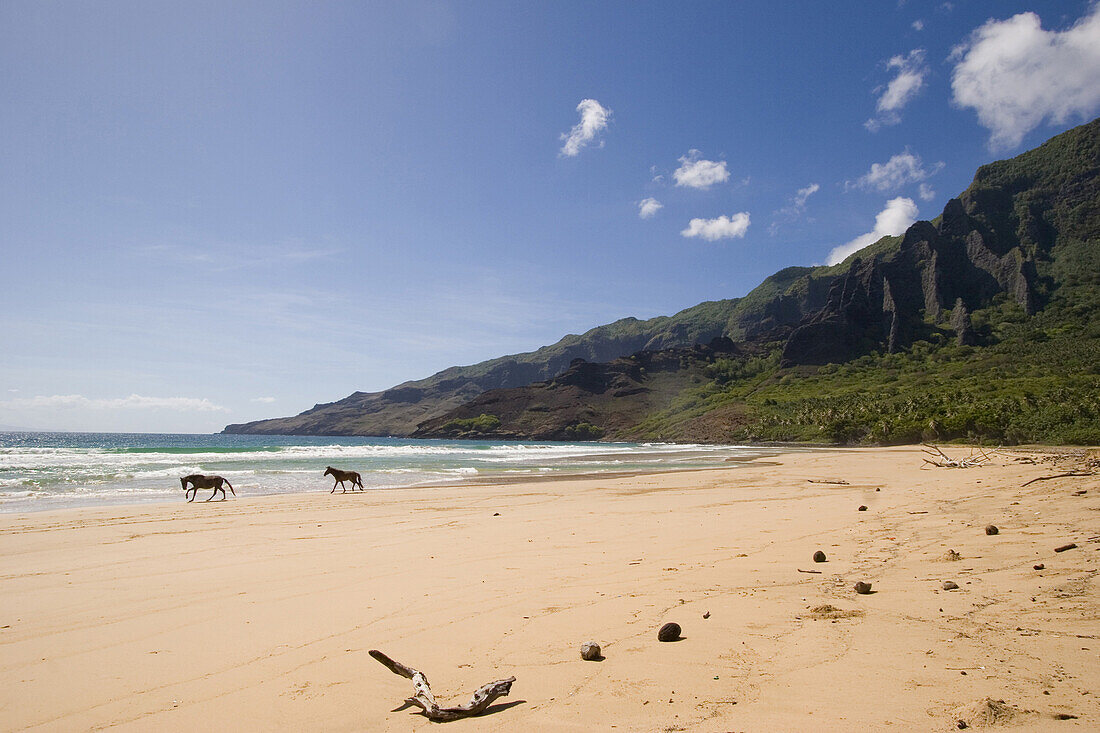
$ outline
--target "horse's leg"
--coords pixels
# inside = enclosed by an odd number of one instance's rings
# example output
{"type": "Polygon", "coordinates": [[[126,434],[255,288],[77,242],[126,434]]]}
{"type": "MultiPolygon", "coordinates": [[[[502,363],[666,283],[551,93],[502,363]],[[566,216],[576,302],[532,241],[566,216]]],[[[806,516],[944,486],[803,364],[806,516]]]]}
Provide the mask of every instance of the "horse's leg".
{"type": "Polygon", "coordinates": [[[208,502],[210,501],[215,497],[217,492],[217,488],[214,488],[211,497],[204,501],[208,502]]]}
{"type": "Polygon", "coordinates": [[[220,488],[221,494],[222,492],[222,497],[223,497],[221,501],[226,501],[227,499],[226,493],[224,490],[224,488],[220,488]]]}
{"type": "Polygon", "coordinates": [[[341,489],[341,493],[346,493],[346,486],[343,479],[340,482],[341,489]]]}
{"type": "Polygon", "coordinates": [[[334,484],[333,488],[330,492],[330,494],[334,493],[336,488],[337,484],[335,481],[334,484]]]}
{"type": "Polygon", "coordinates": [[[193,487],[190,489],[185,490],[185,497],[190,496],[187,500],[188,503],[193,502],[197,495],[197,488],[193,487]]]}

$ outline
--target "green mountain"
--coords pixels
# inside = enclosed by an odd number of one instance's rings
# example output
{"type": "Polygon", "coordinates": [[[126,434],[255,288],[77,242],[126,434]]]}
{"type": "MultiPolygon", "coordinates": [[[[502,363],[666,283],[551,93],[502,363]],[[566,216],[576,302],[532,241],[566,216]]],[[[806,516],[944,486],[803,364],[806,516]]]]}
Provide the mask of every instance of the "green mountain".
{"type": "Polygon", "coordinates": [[[708,345],[637,354],[605,364],[576,363],[556,378],[521,388],[493,390],[421,424],[417,437],[497,435],[505,437],[565,439],[581,437],[716,441],[757,440],[822,440],[842,442],[910,442],[926,438],[1027,442],[1100,443],[1100,119],[1067,132],[1018,157],[981,167],[971,185],[932,222],[917,222],[900,237],[883,239],[832,268],[790,268],[776,274],[735,305],[736,314],[722,331],[743,343],[718,340],[708,345]]]}
{"type": "Polygon", "coordinates": [[[626,318],[592,329],[581,335],[570,334],[552,345],[530,352],[501,357],[468,366],[451,367],[424,379],[406,382],[384,391],[372,393],[357,392],[336,402],[320,404],[296,416],[226,426],[225,433],[355,435],[404,437],[411,435],[419,423],[461,405],[489,389],[521,386],[552,377],[567,369],[572,360],[606,361],[642,350],[662,349],[708,341],[738,322],[738,300],[722,300],[702,303],[673,315],[643,320],[626,318]]]}
{"type": "Polygon", "coordinates": [[[350,435],[408,437],[414,433],[418,425],[464,404],[487,390],[523,386],[556,376],[566,370],[575,358],[598,363],[646,350],[659,350],[707,343],[715,337],[754,338],[773,329],[795,324],[825,303],[832,268],[789,267],[769,277],[744,298],[704,302],[673,315],[643,320],[626,318],[594,328],[580,335],[569,334],[556,343],[531,352],[504,356],[468,366],[451,367],[424,379],[406,382],[379,393],[356,392],[336,402],[320,404],[296,416],[226,426],[225,433],[309,435],[350,435]]]}

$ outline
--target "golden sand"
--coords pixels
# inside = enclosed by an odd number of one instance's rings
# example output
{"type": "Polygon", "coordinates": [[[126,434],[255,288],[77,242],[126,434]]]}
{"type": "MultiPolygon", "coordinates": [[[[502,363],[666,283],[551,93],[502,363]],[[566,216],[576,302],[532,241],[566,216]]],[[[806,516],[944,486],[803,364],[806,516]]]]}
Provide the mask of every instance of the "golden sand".
{"type": "Polygon", "coordinates": [[[412,708],[399,709],[413,686],[369,657],[372,648],[425,672],[443,702],[460,702],[483,683],[515,674],[513,690],[477,719],[445,724],[464,731],[609,731],[954,730],[960,715],[993,709],[1014,711],[997,719],[1015,730],[1095,730],[1100,724],[1100,620],[1096,577],[1100,562],[1100,477],[1067,477],[1021,485],[1059,469],[1000,454],[980,469],[923,468],[919,448],[798,452],[719,470],[564,481],[256,498],[208,504],[166,504],[0,516],[0,728],[8,730],[228,730],[399,731],[436,729],[412,708]],[[682,626],[682,640],[661,644],[655,633],[667,621],[682,626]],[[580,644],[599,642],[604,661],[582,661],[580,644]],[[871,582],[872,594],[856,595],[855,581],[871,582]],[[1079,547],[1056,555],[1053,548],[1072,542],[1079,547]]]}

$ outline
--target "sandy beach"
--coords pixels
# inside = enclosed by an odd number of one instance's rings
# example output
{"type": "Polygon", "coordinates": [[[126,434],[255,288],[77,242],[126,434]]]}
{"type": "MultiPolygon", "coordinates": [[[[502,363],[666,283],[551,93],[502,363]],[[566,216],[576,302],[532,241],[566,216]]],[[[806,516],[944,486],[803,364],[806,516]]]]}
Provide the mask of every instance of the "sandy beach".
{"type": "Polygon", "coordinates": [[[241,730],[410,731],[436,726],[403,702],[413,687],[367,655],[374,648],[425,672],[441,702],[462,703],[480,684],[515,675],[513,690],[478,718],[446,724],[457,730],[598,731],[956,730],[959,720],[1020,730],[1095,730],[1100,721],[1100,616],[1096,580],[1100,557],[1100,476],[1077,476],[1024,483],[1069,470],[1065,461],[1028,463],[1003,453],[978,469],[925,468],[919,448],[832,450],[786,454],[720,470],[546,482],[238,499],[225,502],[84,509],[0,516],[0,728],[7,730],[241,730]],[[682,640],[662,644],[656,632],[666,621],[681,624],[682,640]],[[589,640],[602,645],[603,661],[582,661],[578,648],[589,640]],[[855,581],[873,583],[869,596],[853,592],[855,581]]]}

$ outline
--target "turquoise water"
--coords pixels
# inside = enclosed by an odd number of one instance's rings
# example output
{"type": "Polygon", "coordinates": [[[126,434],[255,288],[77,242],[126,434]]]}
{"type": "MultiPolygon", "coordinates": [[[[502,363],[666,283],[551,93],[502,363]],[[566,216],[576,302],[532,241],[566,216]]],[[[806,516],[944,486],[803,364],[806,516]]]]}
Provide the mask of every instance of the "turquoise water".
{"type": "Polygon", "coordinates": [[[326,465],[360,472],[366,490],[459,483],[490,479],[554,476],[629,471],[655,471],[725,466],[727,459],[774,453],[775,449],[735,446],[609,443],[565,443],[435,440],[203,434],[139,434],[0,432],[0,512],[30,511],[77,506],[182,500],[179,477],[193,473],[219,474],[228,479],[240,496],[330,491],[333,483],[323,475],[326,465]]]}

